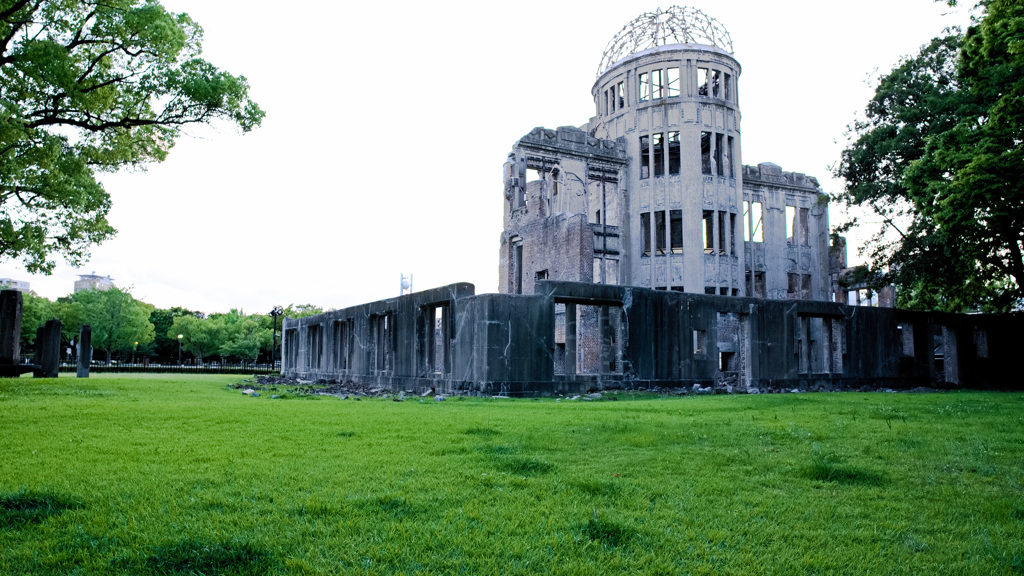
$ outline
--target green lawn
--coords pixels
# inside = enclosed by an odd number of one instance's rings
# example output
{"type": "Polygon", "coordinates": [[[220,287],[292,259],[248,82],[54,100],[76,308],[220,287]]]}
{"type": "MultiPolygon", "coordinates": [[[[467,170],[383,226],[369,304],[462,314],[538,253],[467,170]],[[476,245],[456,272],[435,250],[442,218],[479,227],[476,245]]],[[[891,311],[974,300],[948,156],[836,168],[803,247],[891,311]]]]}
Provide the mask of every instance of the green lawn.
{"type": "Polygon", "coordinates": [[[228,387],[238,376],[95,375],[89,379],[0,379],[0,574],[747,574],[751,573],[1004,574],[1024,573],[1024,395],[991,393],[897,394],[801,394],[745,396],[653,397],[622,395],[614,402],[450,398],[444,402],[405,400],[248,396],[228,387]]]}

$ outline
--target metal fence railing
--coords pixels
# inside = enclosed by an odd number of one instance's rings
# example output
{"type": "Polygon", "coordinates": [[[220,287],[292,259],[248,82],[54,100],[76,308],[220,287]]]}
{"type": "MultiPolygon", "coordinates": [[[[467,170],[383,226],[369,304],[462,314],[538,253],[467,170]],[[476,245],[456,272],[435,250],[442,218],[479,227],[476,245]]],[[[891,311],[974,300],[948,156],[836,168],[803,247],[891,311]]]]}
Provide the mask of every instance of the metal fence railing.
{"type": "MultiPolygon", "coordinates": [[[[178,363],[174,361],[161,362],[150,360],[148,361],[128,362],[112,361],[108,364],[101,361],[94,361],[90,367],[90,372],[97,373],[171,373],[194,374],[245,374],[250,375],[259,374],[264,375],[279,374],[281,369],[281,362],[238,362],[232,363],[210,362],[190,362],[178,363]]],[[[61,361],[60,366],[60,372],[77,372],[77,364],[73,362],[61,361]]]]}

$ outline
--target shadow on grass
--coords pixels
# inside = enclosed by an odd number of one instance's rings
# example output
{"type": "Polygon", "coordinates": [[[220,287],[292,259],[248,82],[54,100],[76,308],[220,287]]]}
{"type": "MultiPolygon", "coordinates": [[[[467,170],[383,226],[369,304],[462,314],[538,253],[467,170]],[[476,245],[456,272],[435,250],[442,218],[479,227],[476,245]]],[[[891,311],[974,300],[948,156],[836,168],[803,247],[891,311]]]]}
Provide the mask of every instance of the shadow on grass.
{"type": "Polygon", "coordinates": [[[599,518],[595,515],[582,527],[581,532],[582,536],[590,540],[598,543],[610,548],[617,548],[628,544],[631,540],[634,534],[628,527],[616,522],[606,519],[599,518]]]}
{"type": "Polygon", "coordinates": [[[276,566],[271,554],[249,543],[240,543],[204,542],[192,540],[178,541],[154,548],[151,555],[145,559],[144,566],[149,573],[171,575],[211,574],[240,576],[265,574],[273,570],[276,566]]]}
{"type": "Polygon", "coordinates": [[[841,457],[832,453],[824,453],[815,448],[812,455],[812,461],[803,471],[803,475],[812,480],[831,482],[852,485],[879,486],[884,484],[884,476],[879,473],[844,464],[841,457]]]}
{"type": "Polygon", "coordinates": [[[517,455],[521,452],[520,446],[510,445],[491,445],[479,447],[481,451],[488,456],[497,468],[509,474],[521,476],[530,476],[542,474],[549,472],[554,468],[552,464],[539,459],[517,455]]]}
{"type": "Polygon", "coordinates": [[[372,511],[378,514],[385,515],[395,520],[407,519],[416,516],[418,512],[417,508],[402,497],[384,496],[382,497],[372,498],[367,500],[367,507],[372,511]]]}
{"type": "Polygon", "coordinates": [[[81,508],[81,504],[71,499],[53,494],[32,492],[21,490],[14,493],[0,493],[0,530],[16,528],[26,524],[37,523],[51,516],[59,514],[66,510],[81,508]]]}

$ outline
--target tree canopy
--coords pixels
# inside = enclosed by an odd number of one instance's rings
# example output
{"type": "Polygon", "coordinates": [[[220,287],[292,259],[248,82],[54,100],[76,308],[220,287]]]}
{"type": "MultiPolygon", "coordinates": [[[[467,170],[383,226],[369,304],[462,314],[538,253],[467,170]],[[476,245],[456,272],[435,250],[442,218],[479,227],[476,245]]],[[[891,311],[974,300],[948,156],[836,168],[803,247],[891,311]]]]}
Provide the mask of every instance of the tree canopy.
{"type": "Polygon", "coordinates": [[[923,47],[918,55],[903,60],[894,70],[880,79],[873,99],[867,105],[865,118],[852,125],[851,140],[835,171],[847,183],[838,196],[844,203],[868,208],[886,224],[870,241],[871,268],[877,283],[894,281],[900,289],[901,307],[951,310],[1006,310],[1020,305],[1024,298],[1024,136],[1024,4],[1010,0],[987,0],[978,4],[983,11],[964,34],[954,29],[923,47]]]}
{"type": "Polygon", "coordinates": [[[77,266],[87,257],[89,247],[115,234],[106,218],[111,206],[110,197],[96,178],[97,172],[142,166],[163,159],[185,126],[221,120],[232,122],[245,132],[257,127],[265,114],[249,97],[246,78],[225,73],[201,58],[202,29],[188,15],[169,13],[155,0],[0,0],[0,257],[21,260],[30,272],[52,272],[57,254],[77,266]]]}
{"type": "Polygon", "coordinates": [[[75,293],[68,300],[80,306],[82,322],[91,326],[93,348],[106,351],[108,362],[112,352],[133,350],[137,344],[144,346],[153,340],[155,336],[154,326],[149,319],[154,307],[150,304],[137,300],[126,290],[115,287],[103,290],[88,290],[75,293]]]}

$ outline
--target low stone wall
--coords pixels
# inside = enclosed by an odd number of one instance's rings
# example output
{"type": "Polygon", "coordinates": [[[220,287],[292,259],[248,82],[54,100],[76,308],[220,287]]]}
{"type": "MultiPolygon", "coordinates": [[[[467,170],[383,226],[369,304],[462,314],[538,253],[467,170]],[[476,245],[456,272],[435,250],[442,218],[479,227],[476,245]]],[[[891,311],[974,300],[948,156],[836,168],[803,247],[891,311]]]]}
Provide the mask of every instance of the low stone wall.
{"type": "Polygon", "coordinates": [[[682,293],[584,283],[539,281],[534,295],[475,294],[472,284],[457,284],[297,320],[286,319],[282,344],[283,373],[292,378],[352,382],[401,390],[517,395],[582,392],[609,388],[727,388],[733,391],[851,389],[868,387],[906,389],[928,386],[986,388],[1013,388],[1010,340],[1024,325],[1021,315],[962,315],[848,306],[826,302],[758,299],[682,293]]]}

